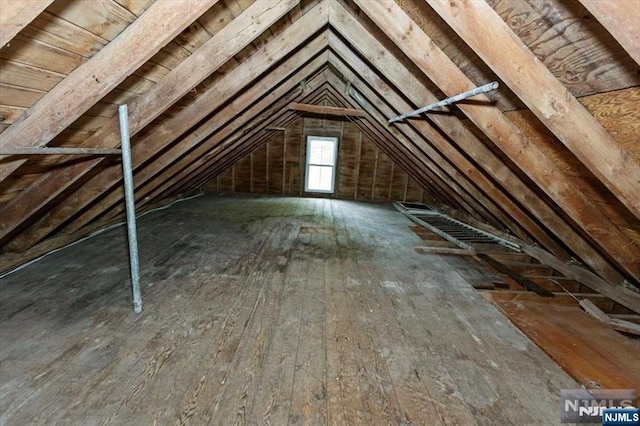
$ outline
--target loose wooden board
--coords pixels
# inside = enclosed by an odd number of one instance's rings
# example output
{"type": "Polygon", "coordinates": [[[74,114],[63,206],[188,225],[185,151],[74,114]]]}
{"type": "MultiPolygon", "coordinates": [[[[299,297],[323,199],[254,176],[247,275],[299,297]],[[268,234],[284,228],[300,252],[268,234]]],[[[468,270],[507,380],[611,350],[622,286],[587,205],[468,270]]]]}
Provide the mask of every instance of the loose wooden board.
{"type": "Polygon", "coordinates": [[[640,358],[640,342],[624,337],[607,325],[593,318],[578,307],[545,304],[501,301],[493,303],[521,330],[540,347],[566,371],[586,387],[593,387],[596,383],[606,389],[640,389],[640,370],[637,363],[640,358]]]}

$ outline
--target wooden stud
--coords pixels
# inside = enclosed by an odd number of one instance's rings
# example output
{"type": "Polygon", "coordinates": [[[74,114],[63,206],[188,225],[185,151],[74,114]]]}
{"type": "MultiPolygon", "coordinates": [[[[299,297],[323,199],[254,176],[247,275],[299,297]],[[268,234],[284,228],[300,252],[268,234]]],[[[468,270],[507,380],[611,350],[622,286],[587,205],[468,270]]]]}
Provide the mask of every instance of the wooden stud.
{"type": "Polygon", "coordinates": [[[283,144],[282,165],[282,170],[281,195],[285,195],[286,193],[286,155],[287,142],[286,133],[283,133],[283,144]]]}
{"type": "Polygon", "coordinates": [[[373,180],[372,188],[371,193],[371,200],[373,201],[375,197],[375,190],[376,184],[375,186],[377,176],[378,166],[379,148],[376,146],[375,154],[374,159],[373,180]]]}
{"type": "Polygon", "coordinates": [[[359,133],[358,137],[357,152],[355,175],[354,192],[354,200],[357,200],[358,189],[360,170],[361,155],[362,145],[362,133],[359,133]]]}
{"type": "Polygon", "coordinates": [[[269,143],[265,144],[266,154],[265,163],[266,161],[265,174],[265,181],[266,193],[269,194],[269,147],[269,143]]]}

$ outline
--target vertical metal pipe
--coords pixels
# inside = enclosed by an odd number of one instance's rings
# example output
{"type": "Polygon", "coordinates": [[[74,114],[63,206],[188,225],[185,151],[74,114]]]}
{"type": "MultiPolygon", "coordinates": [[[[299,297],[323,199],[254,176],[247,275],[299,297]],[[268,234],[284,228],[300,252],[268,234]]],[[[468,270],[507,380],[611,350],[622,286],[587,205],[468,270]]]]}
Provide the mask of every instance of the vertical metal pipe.
{"type": "Polygon", "coordinates": [[[121,137],[122,164],[124,180],[125,201],[127,217],[128,239],[132,287],[133,303],[134,312],[139,314],[142,310],[142,300],[140,291],[139,274],[139,267],[136,222],[134,190],[129,129],[127,104],[118,107],[121,137]]]}

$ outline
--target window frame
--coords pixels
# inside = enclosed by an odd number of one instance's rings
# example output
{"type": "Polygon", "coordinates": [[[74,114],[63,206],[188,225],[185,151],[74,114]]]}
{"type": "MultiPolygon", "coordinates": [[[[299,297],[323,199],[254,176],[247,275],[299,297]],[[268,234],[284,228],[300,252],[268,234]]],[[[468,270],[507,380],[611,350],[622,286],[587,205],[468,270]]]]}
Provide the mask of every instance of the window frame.
{"type": "Polygon", "coordinates": [[[304,188],[306,193],[335,194],[336,180],[335,181],[336,174],[339,143],[339,138],[334,136],[325,136],[307,135],[306,140],[305,174],[305,184],[304,188]],[[325,141],[334,142],[334,153],[332,165],[320,164],[313,164],[310,162],[311,140],[325,141]],[[327,190],[309,189],[309,171],[311,166],[322,167],[331,167],[332,171],[332,176],[331,189],[327,190]]]}

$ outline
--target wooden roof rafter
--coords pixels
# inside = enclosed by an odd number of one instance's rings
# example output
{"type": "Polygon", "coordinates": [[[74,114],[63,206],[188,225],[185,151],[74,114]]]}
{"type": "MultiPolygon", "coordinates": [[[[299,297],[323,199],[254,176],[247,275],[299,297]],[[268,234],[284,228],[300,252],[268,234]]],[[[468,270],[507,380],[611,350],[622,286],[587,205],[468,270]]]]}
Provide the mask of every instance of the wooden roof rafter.
{"type": "MultiPolygon", "coordinates": [[[[556,237],[567,242],[570,248],[580,256],[599,259],[599,264],[606,265],[607,261],[579,235],[544,201],[539,198],[534,192],[503,164],[501,160],[478,139],[457,122],[455,118],[436,114],[431,120],[436,124],[468,153],[479,160],[478,165],[506,190],[510,189],[511,194],[535,217],[539,219],[556,237]]],[[[397,63],[395,58],[343,9],[337,7],[332,13],[332,25],[343,36],[365,57],[369,58],[373,65],[403,93],[411,97],[416,105],[432,102],[435,96],[422,87],[409,72],[397,63]]],[[[452,152],[445,146],[440,146],[441,152],[449,156],[452,152]]],[[[609,276],[619,276],[610,266],[609,276]]],[[[350,56],[349,63],[356,63],[356,58],[350,56]]],[[[546,241],[537,235],[537,241],[546,241]]],[[[438,141],[438,137],[431,137],[432,141],[438,141]]],[[[555,246],[547,244],[553,251],[555,246]]],[[[330,38],[330,43],[338,43],[330,38]]],[[[372,75],[366,74],[372,80],[372,75]]]]}
{"type": "MultiPolygon", "coordinates": [[[[441,135],[430,128],[428,124],[418,122],[414,123],[403,123],[399,128],[426,156],[429,161],[433,161],[432,167],[441,168],[446,175],[445,180],[460,186],[459,193],[467,200],[467,204],[480,204],[475,210],[480,209],[489,212],[491,218],[490,222],[499,227],[498,223],[502,223],[516,233],[522,235],[519,227],[500,211],[498,206],[477,189],[474,184],[467,176],[463,175],[450,163],[450,159],[431,147],[436,139],[443,139],[441,135]]],[[[378,110],[382,112],[386,118],[396,113],[399,108],[409,109],[410,106],[404,103],[399,95],[389,89],[381,78],[372,72],[363,61],[349,51],[339,38],[331,37],[330,42],[335,50],[342,53],[343,59],[330,55],[330,62],[361,92],[365,95],[369,102],[374,102],[378,110]],[[381,99],[374,96],[373,90],[369,89],[359,75],[365,77],[370,85],[376,86],[376,90],[389,103],[393,100],[398,105],[395,110],[385,104],[381,99]],[[350,72],[346,68],[347,64],[354,68],[354,72],[350,72]]]]}
{"type": "MultiPolygon", "coordinates": [[[[363,99],[361,104],[356,99],[349,100],[362,108],[368,104],[367,113],[379,128],[386,129],[389,134],[389,139],[396,138],[411,158],[414,158],[428,170],[433,179],[444,192],[451,191],[451,196],[462,209],[475,216],[484,218],[487,222],[498,223],[494,213],[487,210],[480,200],[468,195],[465,190],[465,185],[456,178],[460,177],[448,173],[444,164],[438,164],[438,158],[431,157],[429,152],[424,149],[427,144],[421,139],[424,138],[408,126],[392,127],[385,122],[387,116],[363,99]]],[[[362,90],[366,90],[364,85],[356,79],[355,74],[350,73],[343,62],[336,57],[332,63],[353,85],[358,87],[362,90]]],[[[336,90],[345,92],[347,86],[334,76],[328,80],[336,90]]]]}
{"type": "MultiPolygon", "coordinates": [[[[580,268],[575,268],[576,275],[585,278],[579,281],[592,289],[606,295],[624,306],[636,311],[640,305],[640,295],[626,288],[607,285],[605,287],[603,279],[585,270],[581,276],[580,268]]],[[[535,256],[547,259],[552,264],[559,265],[563,264],[558,259],[547,252],[533,246],[527,245],[528,249],[533,251],[535,256]]],[[[367,112],[371,113],[370,107],[362,106],[367,112]]],[[[344,87],[337,87],[338,94],[344,87]]],[[[384,116],[380,116],[380,121],[384,120],[384,116]]],[[[336,81],[340,84],[340,80],[336,81]]]]}
{"type": "MultiPolygon", "coordinates": [[[[242,125],[254,117],[262,115],[267,102],[274,97],[295,89],[299,81],[307,77],[326,62],[326,57],[322,56],[317,57],[297,72],[293,73],[296,68],[309,59],[308,54],[316,55],[324,48],[323,37],[319,36],[319,43],[307,45],[308,49],[290,59],[290,64],[277,69],[258,84],[254,85],[231,104],[200,126],[198,131],[192,133],[180,144],[172,148],[159,159],[138,171],[136,185],[143,188],[138,192],[139,199],[156,198],[151,193],[160,185],[173,178],[185,167],[193,167],[190,163],[202,161],[207,153],[207,145],[221,142],[243,128],[242,125]],[[267,94],[267,97],[245,111],[255,98],[261,98],[267,94]],[[272,86],[288,78],[289,79],[273,90],[272,86]],[[220,120],[220,115],[227,117],[220,120]]],[[[94,205],[72,224],[72,230],[76,230],[87,224],[101,213],[102,209],[121,209],[122,194],[116,190],[103,199],[100,205],[94,205]]],[[[99,187],[100,181],[92,187],[99,187]]],[[[278,47],[280,43],[276,43],[273,48],[278,47]]]]}
{"type": "MultiPolygon", "coordinates": [[[[213,37],[192,55],[169,73],[161,82],[137,99],[129,106],[130,114],[130,131],[133,136],[178,100],[193,87],[202,81],[291,9],[298,0],[278,0],[275,5],[264,2],[258,2],[251,6],[213,37]],[[251,24],[259,17],[256,26],[251,24]]],[[[27,191],[4,208],[1,213],[5,217],[13,218],[12,223],[3,223],[0,227],[0,241],[2,241],[22,224],[30,213],[38,211],[80,179],[102,160],[96,160],[89,163],[83,163],[67,169],[47,173],[34,184],[38,191],[27,191]]],[[[117,117],[114,117],[109,123],[84,142],[82,146],[115,147],[119,142],[117,117]]],[[[19,251],[35,244],[34,240],[23,234],[22,243],[14,243],[14,249],[19,251]]],[[[50,232],[41,228],[40,233],[50,232]]]]}
{"type": "MultiPolygon", "coordinates": [[[[458,168],[474,178],[476,184],[483,182],[482,192],[499,201],[501,206],[508,209],[516,222],[527,225],[528,233],[557,255],[567,258],[566,252],[536,222],[528,219],[530,212],[524,212],[509,199],[508,190],[515,189],[527,201],[524,205],[534,209],[534,217],[546,207],[545,221],[549,221],[555,214],[514,174],[507,174],[502,162],[455,117],[446,115],[433,115],[430,119],[442,132],[458,143],[460,148],[444,139],[425,122],[417,121],[413,123],[437,148],[442,155],[451,160],[455,160],[458,168]],[[480,166],[485,168],[474,173],[475,166],[465,157],[465,152],[480,161],[480,166]],[[484,173],[488,173],[493,180],[486,179],[484,173]]],[[[407,96],[415,103],[411,107],[405,104],[397,94],[399,110],[412,109],[414,106],[433,102],[437,97],[426,88],[377,40],[360,24],[342,9],[335,9],[332,20],[334,27],[362,56],[367,58],[380,74],[393,83],[399,92],[407,96]]],[[[350,65],[358,64],[357,73],[367,80],[379,93],[385,93],[386,99],[393,96],[382,80],[335,36],[330,36],[330,44],[344,59],[350,65]]]]}
{"type": "MultiPolygon", "coordinates": [[[[4,132],[0,136],[0,146],[31,147],[44,146],[141,66],[214,4],[217,0],[181,0],[177,2],[155,2],[135,21],[124,30],[120,35],[63,79],[4,132]]],[[[0,164],[0,182],[22,165],[25,161],[15,161],[0,164]]]]}
{"type": "MultiPolygon", "coordinates": [[[[133,146],[133,154],[136,168],[143,164],[203,119],[213,110],[222,105],[225,100],[238,95],[241,89],[259,76],[272,65],[286,57],[296,47],[287,42],[289,36],[305,40],[313,36],[324,26],[323,19],[327,19],[326,7],[319,5],[315,11],[310,11],[290,27],[279,37],[273,40],[237,68],[235,74],[229,74],[222,79],[219,84],[211,88],[188,107],[161,126],[155,127],[133,146]],[[246,79],[237,79],[238,75],[242,75],[246,79]]],[[[21,246],[33,245],[77,212],[90,205],[105,189],[114,187],[121,177],[118,167],[111,167],[90,181],[76,194],[72,204],[68,203],[54,207],[44,219],[32,226],[33,232],[23,232],[19,239],[30,239],[24,243],[17,243],[21,246]]],[[[256,87],[265,89],[277,83],[327,46],[326,35],[319,34],[292,57],[287,59],[260,84],[251,88],[242,98],[248,100],[252,99],[248,95],[259,96],[256,87]]],[[[157,174],[151,174],[148,169],[154,169],[171,165],[173,159],[181,158],[183,147],[193,148],[223,123],[218,117],[212,117],[202,124],[181,143],[180,147],[163,154],[156,162],[135,175],[137,183],[143,183],[157,174]]],[[[237,100],[226,110],[232,112],[244,103],[237,100]]],[[[108,200],[113,203],[118,203],[121,199],[109,194],[108,200]]],[[[95,211],[106,206],[104,201],[90,209],[95,211]]]]}
{"type": "MultiPolygon", "coordinates": [[[[428,3],[484,61],[558,138],[636,217],[640,218],[640,166],[630,153],[626,151],[553,75],[522,42],[496,12],[484,1],[458,1],[428,3]],[[484,22],[478,27],[477,22],[484,22]]],[[[636,272],[635,277],[640,280],[640,274],[636,272]]]]}
{"type": "MultiPolygon", "coordinates": [[[[227,126],[226,131],[218,132],[206,140],[198,149],[197,156],[182,160],[167,170],[165,178],[153,182],[150,188],[146,189],[151,198],[160,197],[172,188],[186,188],[189,180],[198,178],[209,169],[211,165],[236,148],[261,135],[266,127],[281,124],[278,120],[284,114],[299,116],[300,112],[287,110],[284,106],[290,102],[303,100],[308,101],[314,99],[313,96],[319,96],[319,89],[325,82],[323,75],[316,72],[316,76],[311,78],[307,71],[305,76],[300,75],[288,81],[276,91],[272,92],[249,110],[236,117],[233,124],[227,126]],[[308,92],[299,91],[298,83],[304,79],[308,81],[308,92]],[[256,115],[257,110],[261,112],[256,115]]],[[[316,63],[314,67],[321,66],[324,64],[316,63]]],[[[122,210],[119,206],[116,210],[122,210]]]]}
{"type": "MultiPolygon", "coordinates": [[[[550,162],[536,144],[529,140],[497,108],[488,108],[473,104],[459,104],[458,108],[498,147],[508,156],[583,229],[604,247],[631,276],[640,280],[640,266],[637,262],[637,252],[631,241],[613,224],[607,219],[597,214],[597,208],[580,192],[576,190],[570,179],[550,162]],[[602,222],[608,222],[606,232],[602,232],[602,222]]],[[[356,4],[383,30],[396,45],[401,46],[407,55],[421,71],[447,95],[453,95],[470,89],[476,86],[459,69],[404,12],[393,0],[384,0],[370,2],[363,0],[355,0],[356,4]]],[[[610,265],[600,255],[582,259],[613,283],[621,284],[621,276],[612,272],[610,265]]],[[[560,234],[559,239],[567,239],[568,235],[560,234]]],[[[488,102],[487,98],[480,94],[479,98],[488,102]]]]}
{"type": "Polygon", "coordinates": [[[382,115],[373,108],[362,105],[351,98],[347,98],[345,94],[347,87],[343,80],[334,74],[327,77],[334,100],[340,100],[343,104],[363,108],[367,113],[367,120],[354,122],[363,133],[368,134],[371,139],[413,179],[425,187],[435,191],[434,198],[443,201],[461,210],[477,216],[484,217],[489,221],[494,221],[492,215],[479,207],[476,201],[461,194],[461,188],[454,182],[450,182],[448,178],[436,164],[418,148],[411,136],[420,139],[418,135],[407,135],[387,126],[382,115]]]}
{"type": "Polygon", "coordinates": [[[193,163],[176,179],[183,180],[197,179],[200,174],[205,173],[213,166],[217,159],[223,158],[237,149],[250,145],[252,140],[256,138],[261,138],[271,133],[265,129],[271,126],[281,127],[288,117],[300,117],[302,112],[288,109],[287,106],[292,102],[301,102],[297,99],[305,99],[304,103],[320,101],[322,94],[322,86],[327,83],[322,71],[325,67],[327,59],[326,52],[322,52],[322,63],[316,63],[312,72],[301,72],[296,74],[294,78],[285,82],[275,91],[245,112],[238,118],[244,125],[236,129],[235,133],[240,133],[240,137],[234,140],[229,144],[225,144],[222,138],[226,135],[214,135],[212,139],[217,142],[206,160],[193,163]],[[300,81],[305,81],[305,89],[300,88],[300,81]],[[310,93],[314,97],[305,97],[310,93]]]}

